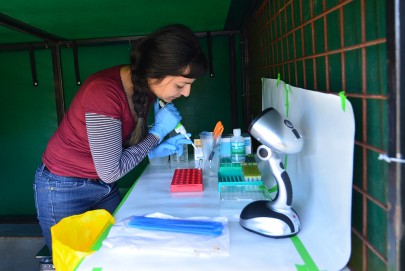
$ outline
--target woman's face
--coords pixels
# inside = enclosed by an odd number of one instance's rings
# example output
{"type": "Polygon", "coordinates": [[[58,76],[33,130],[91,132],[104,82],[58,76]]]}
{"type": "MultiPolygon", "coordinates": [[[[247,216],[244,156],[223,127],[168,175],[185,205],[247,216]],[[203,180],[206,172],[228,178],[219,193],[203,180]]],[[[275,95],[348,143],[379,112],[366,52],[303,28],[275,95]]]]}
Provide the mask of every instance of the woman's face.
{"type": "Polygon", "coordinates": [[[191,85],[196,79],[192,79],[180,76],[168,76],[161,80],[157,79],[148,79],[149,86],[156,96],[162,100],[167,103],[173,101],[173,100],[182,96],[188,97],[190,95],[191,85]]]}

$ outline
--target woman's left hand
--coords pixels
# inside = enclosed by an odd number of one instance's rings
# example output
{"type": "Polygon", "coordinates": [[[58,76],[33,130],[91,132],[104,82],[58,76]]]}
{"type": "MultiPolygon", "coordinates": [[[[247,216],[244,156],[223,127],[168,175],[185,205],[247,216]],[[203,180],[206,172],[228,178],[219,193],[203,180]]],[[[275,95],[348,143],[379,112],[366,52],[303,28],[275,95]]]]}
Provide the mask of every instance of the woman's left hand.
{"type": "MultiPolygon", "coordinates": [[[[179,156],[183,154],[183,149],[182,145],[185,144],[191,144],[192,142],[183,135],[181,134],[174,136],[169,138],[158,145],[150,151],[148,155],[150,159],[157,157],[162,157],[177,153],[179,156]]],[[[190,137],[191,135],[190,133],[186,134],[190,137]]]]}

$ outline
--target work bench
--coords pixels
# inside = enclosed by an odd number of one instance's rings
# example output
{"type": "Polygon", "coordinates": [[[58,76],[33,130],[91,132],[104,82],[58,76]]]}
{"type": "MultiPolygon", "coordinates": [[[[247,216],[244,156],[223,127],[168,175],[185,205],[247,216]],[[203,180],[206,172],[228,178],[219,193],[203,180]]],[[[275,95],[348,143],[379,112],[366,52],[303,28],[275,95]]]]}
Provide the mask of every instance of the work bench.
{"type": "MultiPolygon", "coordinates": [[[[206,257],[164,253],[138,254],[136,250],[129,249],[125,252],[101,246],[99,250],[84,259],[77,269],[79,271],[99,269],[104,271],[111,270],[149,270],[205,270],[268,270],[296,270],[300,267],[316,268],[317,264],[321,268],[325,263],[315,263],[311,257],[310,253],[300,239],[311,233],[306,226],[307,222],[303,220],[303,228],[297,237],[280,239],[269,238],[255,234],[244,229],[239,225],[237,214],[228,212],[228,219],[230,242],[230,256],[210,256],[206,257]]],[[[170,186],[175,168],[168,165],[148,165],[143,173],[129,192],[121,205],[114,215],[116,223],[131,216],[148,214],[157,212],[181,218],[200,216],[207,217],[214,217],[223,216],[225,212],[221,208],[217,184],[218,180],[215,175],[203,174],[204,190],[200,192],[192,192],[174,193],[170,192],[170,186]]],[[[194,167],[194,162],[190,161],[189,167],[194,167]]]]}

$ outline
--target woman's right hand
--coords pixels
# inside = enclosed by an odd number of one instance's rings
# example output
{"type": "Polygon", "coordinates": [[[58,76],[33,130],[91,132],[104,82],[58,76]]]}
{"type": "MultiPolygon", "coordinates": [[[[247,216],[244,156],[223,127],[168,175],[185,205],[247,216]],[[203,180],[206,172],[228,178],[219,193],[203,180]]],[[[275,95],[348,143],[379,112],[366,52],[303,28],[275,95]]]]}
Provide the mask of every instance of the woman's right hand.
{"type": "Polygon", "coordinates": [[[169,133],[174,130],[174,129],[180,121],[182,118],[179,111],[176,108],[173,103],[168,103],[163,108],[156,112],[154,125],[149,130],[149,132],[153,134],[159,138],[159,142],[169,133]]]}

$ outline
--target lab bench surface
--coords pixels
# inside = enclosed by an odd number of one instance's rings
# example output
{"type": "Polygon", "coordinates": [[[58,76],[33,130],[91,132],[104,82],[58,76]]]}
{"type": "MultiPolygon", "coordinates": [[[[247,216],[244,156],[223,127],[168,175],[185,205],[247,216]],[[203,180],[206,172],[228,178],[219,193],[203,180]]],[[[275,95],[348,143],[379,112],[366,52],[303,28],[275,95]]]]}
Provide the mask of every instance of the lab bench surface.
{"type": "MultiPolygon", "coordinates": [[[[164,253],[138,254],[132,250],[125,251],[110,249],[103,246],[97,251],[84,259],[77,269],[78,271],[91,270],[101,267],[103,271],[112,270],[146,270],[150,271],[157,270],[221,270],[296,270],[300,266],[305,267],[308,262],[296,246],[291,238],[277,239],[264,237],[245,230],[240,225],[235,215],[230,215],[228,221],[230,240],[230,251],[229,256],[210,256],[206,257],[185,255],[180,254],[176,255],[164,253]]],[[[157,212],[178,217],[185,217],[200,216],[213,217],[224,216],[220,206],[220,200],[217,187],[218,183],[217,176],[209,176],[203,173],[204,191],[200,192],[180,193],[170,193],[170,186],[175,168],[168,165],[149,165],[142,174],[131,190],[123,203],[114,216],[116,223],[133,215],[143,215],[157,212]]],[[[306,235],[305,227],[298,236],[306,235]]],[[[190,167],[194,167],[194,162],[190,161],[190,167]]]]}

